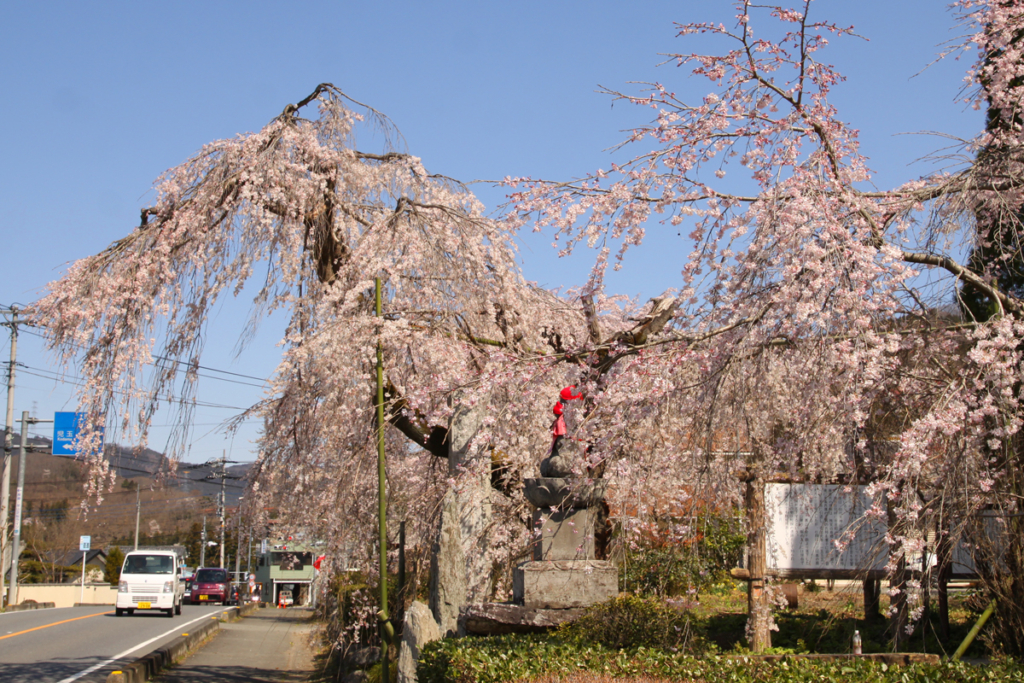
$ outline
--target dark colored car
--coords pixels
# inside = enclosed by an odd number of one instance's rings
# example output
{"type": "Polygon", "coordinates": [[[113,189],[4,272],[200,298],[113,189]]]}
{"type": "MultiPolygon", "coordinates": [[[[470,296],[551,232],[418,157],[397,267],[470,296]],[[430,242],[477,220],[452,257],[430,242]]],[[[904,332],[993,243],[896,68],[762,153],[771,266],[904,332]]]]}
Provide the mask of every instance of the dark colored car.
{"type": "Polygon", "coordinates": [[[226,569],[218,568],[200,568],[195,573],[192,583],[191,600],[192,604],[199,604],[213,602],[224,604],[230,599],[228,573],[226,569]]]}

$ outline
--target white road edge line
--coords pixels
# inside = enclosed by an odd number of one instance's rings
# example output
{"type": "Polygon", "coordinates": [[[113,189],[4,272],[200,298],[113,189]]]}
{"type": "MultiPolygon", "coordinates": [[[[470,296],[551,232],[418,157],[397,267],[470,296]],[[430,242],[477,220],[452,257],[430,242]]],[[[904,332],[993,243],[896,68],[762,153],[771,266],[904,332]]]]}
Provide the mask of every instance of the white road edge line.
{"type": "Polygon", "coordinates": [[[216,612],[207,614],[175,627],[164,633],[137,645],[109,659],[88,668],[76,674],[61,680],[57,683],[70,683],[79,679],[132,653],[141,648],[146,646],[188,626],[193,623],[209,618],[234,608],[230,607],[216,612]]]}
{"type": "Polygon", "coordinates": [[[3,612],[0,612],[0,616],[31,613],[35,612],[46,611],[46,612],[58,609],[70,609],[73,607],[67,607],[40,608],[36,610],[19,610],[3,612]]]}

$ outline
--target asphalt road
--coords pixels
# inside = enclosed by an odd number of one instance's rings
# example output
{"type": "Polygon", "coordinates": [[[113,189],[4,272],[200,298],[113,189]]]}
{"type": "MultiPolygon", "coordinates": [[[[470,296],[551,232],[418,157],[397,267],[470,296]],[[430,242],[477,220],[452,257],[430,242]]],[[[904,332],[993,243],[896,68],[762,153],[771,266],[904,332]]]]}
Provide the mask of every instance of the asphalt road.
{"type": "Polygon", "coordinates": [[[6,683],[102,683],[109,673],[125,662],[130,661],[157,648],[205,620],[213,618],[228,607],[185,604],[180,615],[169,618],[163,613],[136,612],[133,616],[115,617],[112,607],[80,607],[14,612],[0,614],[0,681],[6,683]]]}

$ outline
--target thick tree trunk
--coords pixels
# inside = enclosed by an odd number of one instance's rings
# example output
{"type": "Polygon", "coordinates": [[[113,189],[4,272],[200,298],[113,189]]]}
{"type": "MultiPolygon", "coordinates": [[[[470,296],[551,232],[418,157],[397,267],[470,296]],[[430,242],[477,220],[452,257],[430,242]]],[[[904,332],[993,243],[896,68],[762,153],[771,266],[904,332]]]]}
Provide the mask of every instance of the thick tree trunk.
{"type": "Polygon", "coordinates": [[[746,481],[747,554],[750,578],[748,584],[748,623],[747,628],[750,647],[754,652],[761,652],[771,647],[771,606],[765,587],[767,556],[767,521],[765,508],[764,483],[762,478],[752,475],[746,481]]]}

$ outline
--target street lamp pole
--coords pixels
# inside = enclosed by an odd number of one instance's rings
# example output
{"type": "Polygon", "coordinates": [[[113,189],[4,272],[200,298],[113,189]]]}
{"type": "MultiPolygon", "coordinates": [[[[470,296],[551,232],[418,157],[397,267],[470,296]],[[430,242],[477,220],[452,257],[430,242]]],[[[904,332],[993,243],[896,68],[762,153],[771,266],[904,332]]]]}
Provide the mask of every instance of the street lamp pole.
{"type": "Polygon", "coordinates": [[[8,310],[0,312],[4,314],[12,314],[11,322],[3,324],[10,326],[11,334],[10,360],[8,364],[6,417],[4,435],[4,449],[2,465],[2,474],[0,474],[0,607],[3,607],[4,589],[4,573],[2,569],[3,561],[8,546],[8,526],[10,479],[13,444],[14,401],[16,357],[18,334],[18,308],[13,306],[8,310]]]}

